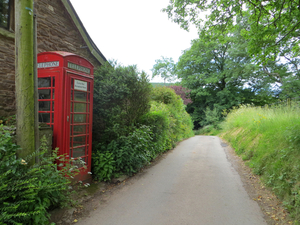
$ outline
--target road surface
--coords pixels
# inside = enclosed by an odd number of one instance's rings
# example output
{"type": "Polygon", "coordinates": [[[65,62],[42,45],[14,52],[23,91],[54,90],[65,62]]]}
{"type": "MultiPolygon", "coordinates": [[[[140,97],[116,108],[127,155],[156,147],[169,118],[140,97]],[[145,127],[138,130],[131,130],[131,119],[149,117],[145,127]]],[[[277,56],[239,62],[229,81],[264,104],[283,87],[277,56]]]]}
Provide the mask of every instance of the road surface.
{"type": "Polygon", "coordinates": [[[129,180],[130,184],[127,184],[111,196],[107,202],[100,203],[100,206],[96,210],[91,212],[88,217],[80,219],[77,224],[82,225],[94,225],[98,224],[105,225],[259,225],[266,224],[261,211],[257,203],[249,197],[238,174],[227,159],[226,154],[221,144],[221,140],[217,137],[207,136],[196,136],[182,142],[163,159],[156,165],[146,170],[143,175],[129,180]]]}

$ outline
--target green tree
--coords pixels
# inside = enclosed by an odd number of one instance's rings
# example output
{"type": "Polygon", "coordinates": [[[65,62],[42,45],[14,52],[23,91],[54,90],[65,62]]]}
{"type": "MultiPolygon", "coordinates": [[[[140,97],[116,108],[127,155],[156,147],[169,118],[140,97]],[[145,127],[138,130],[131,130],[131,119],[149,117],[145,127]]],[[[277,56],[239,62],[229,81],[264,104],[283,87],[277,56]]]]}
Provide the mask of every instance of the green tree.
{"type": "Polygon", "coordinates": [[[290,59],[299,56],[300,41],[299,37],[300,27],[300,17],[299,2],[292,0],[283,0],[269,1],[259,0],[255,1],[249,0],[214,0],[210,1],[202,0],[198,1],[190,0],[170,0],[169,4],[163,11],[167,12],[170,18],[184,29],[188,29],[191,23],[200,28],[202,20],[200,16],[204,12],[210,12],[205,23],[206,27],[217,30],[221,33],[230,29],[235,25],[235,21],[238,16],[245,17],[249,17],[249,26],[245,27],[242,34],[250,40],[248,50],[252,55],[256,56],[256,59],[264,63],[270,60],[274,60],[279,56],[284,56],[290,59]]]}
{"type": "Polygon", "coordinates": [[[272,100],[272,96],[266,90],[270,90],[270,86],[274,81],[261,78],[265,74],[257,64],[253,63],[245,49],[248,42],[239,35],[239,29],[234,32],[223,36],[218,36],[211,32],[201,32],[199,39],[193,41],[190,49],[186,50],[180,58],[177,67],[178,75],[182,80],[182,84],[191,90],[190,95],[193,103],[188,105],[187,110],[192,116],[195,123],[195,127],[203,126],[213,122],[217,122],[221,119],[222,111],[228,109],[236,105],[246,103],[264,104],[272,100]],[[212,121],[212,117],[216,121],[212,121]]]}
{"type": "Polygon", "coordinates": [[[154,61],[156,62],[152,69],[152,78],[153,78],[158,75],[159,75],[164,79],[164,83],[167,81],[171,82],[176,79],[176,67],[173,59],[171,58],[167,58],[162,56],[161,59],[158,59],[154,61]]]}

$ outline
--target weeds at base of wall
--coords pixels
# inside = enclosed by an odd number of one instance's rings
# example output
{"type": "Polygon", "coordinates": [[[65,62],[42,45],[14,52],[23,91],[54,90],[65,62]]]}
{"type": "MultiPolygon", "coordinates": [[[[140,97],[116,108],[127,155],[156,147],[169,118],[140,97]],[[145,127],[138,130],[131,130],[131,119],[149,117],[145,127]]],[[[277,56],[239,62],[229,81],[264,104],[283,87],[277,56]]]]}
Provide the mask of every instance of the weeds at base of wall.
{"type": "Polygon", "coordinates": [[[73,176],[78,173],[78,169],[72,165],[66,157],[57,155],[58,149],[54,150],[52,155],[47,154],[48,148],[44,138],[40,151],[35,152],[23,159],[17,157],[16,153],[19,148],[13,141],[9,131],[3,129],[3,125],[0,125],[0,177],[1,181],[0,188],[0,224],[48,224],[49,215],[48,210],[58,207],[62,207],[67,206],[73,203],[70,197],[71,192],[69,189],[71,181],[67,177],[73,176]],[[27,163],[34,157],[39,157],[40,161],[31,166],[27,163]],[[57,166],[63,166],[64,163],[69,164],[59,171],[57,166]],[[55,161],[61,162],[56,165],[55,161]]]}

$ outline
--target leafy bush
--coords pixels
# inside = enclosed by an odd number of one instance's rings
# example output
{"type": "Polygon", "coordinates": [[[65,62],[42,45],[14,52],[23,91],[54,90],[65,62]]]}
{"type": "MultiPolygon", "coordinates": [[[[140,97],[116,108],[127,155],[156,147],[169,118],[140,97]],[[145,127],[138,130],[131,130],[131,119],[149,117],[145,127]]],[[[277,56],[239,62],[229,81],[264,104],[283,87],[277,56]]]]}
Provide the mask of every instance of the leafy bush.
{"type": "Polygon", "coordinates": [[[0,125],[3,124],[6,126],[9,126],[16,125],[16,116],[14,115],[6,117],[0,117],[0,125]]]}
{"type": "Polygon", "coordinates": [[[106,181],[123,174],[131,175],[139,171],[142,167],[146,165],[159,154],[174,147],[178,141],[193,135],[191,119],[185,110],[185,106],[181,98],[171,88],[156,88],[152,91],[145,74],[139,74],[134,67],[123,67],[113,64],[113,66],[105,65],[95,74],[95,86],[96,88],[94,98],[95,105],[94,114],[96,119],[94,121],[93,135],[94,139],[93,146],[93,162],[92,167],[93,173],[96,179],[106,181]]]}
{"type": "MultiPolygon", "coordinates": [[[[1,182],[0,187],[0,224],[48,224],[49,213],[46,211],[51,208],[61,206],[70,201],[68,189],[68,186],[70,182],[65,176],[65,170],[57,170],[58,165],[52,162],[60,158],[57,154],[57,149],[53,152],[52,156],[45,156],[47,149],[44,139],[40,152],[36,152],[24,159],[18,158],[16,154],[19,147],[13,143],[11,135],[0,126],[0,178],[1,182]],[[40,160],[40,162],[31,166],[27,164],[32,158],[38,156],[40,160]]],[[[63,156],[61,160],[65,161],[63,156]]]]}
{"type": "Polygon", "coordinates": [[[111,180],[113,174],[115,169],[115,162],[113,154],[107,151],[103,152],[98,151],[95,153],[93,153],[93,157],[92,157],[94,168],[94,174],[96,174],[96,178],[99,180],[107,181],[111,180]]]}
{"type": "Polygon", "coordinates": [[[169,137],[170,118],[169,117],[170,113],[167,110],[166,106],[162,103],[152,102],[151,111],[148,113],[144,115],[142,122],[143,123],[151,127],[152,133],[153,133],[152,137],[152,141],[154,146],[154,150],[156,154],[158,154],[172,148],[172,146],[171,142],[168,137],[169,137]]]}
{"type": "Polygon", "coordinates": [[[131,175],[136,172],[145,165],[149,163],[152,158],[154,158],[151,133],[152,134],[150,127],[145,125],[141,125],[141,126],[137,128],[127,136],[123,136],[116,140],[114,145],[112,145],[116,147],[112,151],[115,155],[117,170],[116,168],[117,173],[124,173],[128,175],[131,175]]]}
{"type": "Polygon", "coordinates": [[[107,145],[102,144],[98,144],[96,151],[93,157],[93,163],[94,173],[97,179],[106,181],[111,179],[112,175],[117,176],[120,174],[124,174],[131,175],[136,172],[153,158],[154,158],[152,140],[150,127],[143,125],[139,126],[141,127],[131,128],[134,130],[126,136],[122,136],[117,139],[112,141],[107,145]]]}
{"type": "Polygon", "coordinates": [[[149,101],[151,86],[148,81],[146,74],[137,70],[136,66],[122,66],[112,61],[111,65],[108,63],[100,67],[94,74],[94,115],[93,119],[94,123],[93,130],[93,140],[99,143],[109,143],[120,136],[126,136],[137,123],[142,116],[149,111],[150,107],[149,101]]]}
{"type": "Polygon", "coordinates": [[[173,146],[176,142],[194,135],[192,130],[193,124],[191,118],[185,109],[185,104],[184,106],[183,101],[180,96],[176,94],[174,90],[166,87],[158,87],[153,90],[151,98],[157,103],[152,103],[150,111],[160,111],[164,112],[164,114],[168,116],[169,123],[168,132],[169,132],[168,136],[173,146]]]}
{"type": "Polygon", "coordinates": [[[191,118],[185,110],[185,106],[182,99],[176,94],[174,90],[166,87],[157,87],[153,89],[151,97],[152,99],[150,112],[143,117],[143,123],[148,125],[152,125],[152,128],[154,136],[153,140],[155,144],[156,152],[162,152],[172,148],[176,145],[176,142],[194,135],[192,129],[193,126],[191,118]]]}
{"type": "Polygon", "coordinates": [[[199,123],[203,126],[207,125],[211,125],[215,128],[219,128],[219,124],[222,119],[221,115],[219,114],[222,114],[218,112],[216,108],[212,108],[214,109],[212,111],[208,106],[205,111],[204,110],[205,116],[204,120],[199,123]]]}
{"type": "Polygon", "coordinates": [[[212,125],[208,125],[198,130],[195,130],[194,133],[196,135],[213,135],[213,136],[217,135],[222,131],[220,127],[217,127],[217,128],[212,125]]]}
{"type": "Polygon", "coordinates": [[[186,105],[193,102],[192,101],[190,98],[190,90],[186,88],[181,86],[182,85],[171,85],[173,86],[168,86],[168,87],[173,89],[177,95],[179,95],[182,99],[184,104],[186,105]]]}

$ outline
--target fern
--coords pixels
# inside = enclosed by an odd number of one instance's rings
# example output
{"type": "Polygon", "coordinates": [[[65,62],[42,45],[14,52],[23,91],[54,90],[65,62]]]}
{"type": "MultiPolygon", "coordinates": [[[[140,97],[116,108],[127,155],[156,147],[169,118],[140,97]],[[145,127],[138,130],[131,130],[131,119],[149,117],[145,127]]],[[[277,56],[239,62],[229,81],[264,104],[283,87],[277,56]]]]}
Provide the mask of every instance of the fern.
{"type": "MultiPolygon", "coordinates": [[[[58,158],[57,154],[58,150],[54,150],[51,156],[47,153],[47,145],[45,139],[42,142],[40,151],[36,151],[29,155],[25,159],[21,159],[16,156],[16,151],[20,148],[14,144],[9,133],[0,127],[0,178],[1,182],[0,187],[0,224],[48,224],[49,213],[46,211],[51,207],[56,207],[71,201],[68,192],[68,186],[70,182],[63,173],[67,171],[59,171],[54,163],[58,158]],[[35,157],[39,157],[39,162],[29,167],[26,163],[35,157]]],[[[67,160],[63,156],[59,156],[64,164],[67,160]]]]}

